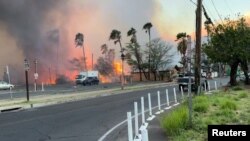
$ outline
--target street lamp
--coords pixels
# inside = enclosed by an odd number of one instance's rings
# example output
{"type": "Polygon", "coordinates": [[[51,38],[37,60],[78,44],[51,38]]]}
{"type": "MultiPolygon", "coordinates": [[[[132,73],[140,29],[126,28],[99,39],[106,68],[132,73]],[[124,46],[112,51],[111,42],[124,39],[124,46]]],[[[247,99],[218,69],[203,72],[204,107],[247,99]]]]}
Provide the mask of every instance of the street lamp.
{"type": "Polygon", "coordinates": [[[121,88],[123,91],[124,87],[124,64],[125,56],[123,52],[121,53],[122,65],[122,73],[121,84],[121,88]]]}
{"type": "Polygon", "coordinates": [[[27,101],[29,101],[29,90],[28,77],[29,63],[27,59],[25,59],[24,62],[25,73],[26,83],[26,92],[27,96],[26,94],[27,98],[27,101]]]}

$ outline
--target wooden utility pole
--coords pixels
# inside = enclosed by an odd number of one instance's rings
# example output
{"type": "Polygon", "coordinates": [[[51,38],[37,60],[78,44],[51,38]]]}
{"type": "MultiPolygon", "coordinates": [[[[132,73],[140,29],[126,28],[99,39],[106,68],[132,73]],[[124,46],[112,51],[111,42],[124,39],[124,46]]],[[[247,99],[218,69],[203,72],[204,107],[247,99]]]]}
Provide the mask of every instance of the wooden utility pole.
{"type": "Polygon", "coordinates": [[[197,0],[197,4],[196,17],[196,38],[195,55],[195,68],[194,66],[195,70],[195,85],[197,89],[196,88],[196,93],[197,95],[199,91],[200,93],[200,85],[201,69],[201,34],[202,18],[202,0],[197,0]]]}

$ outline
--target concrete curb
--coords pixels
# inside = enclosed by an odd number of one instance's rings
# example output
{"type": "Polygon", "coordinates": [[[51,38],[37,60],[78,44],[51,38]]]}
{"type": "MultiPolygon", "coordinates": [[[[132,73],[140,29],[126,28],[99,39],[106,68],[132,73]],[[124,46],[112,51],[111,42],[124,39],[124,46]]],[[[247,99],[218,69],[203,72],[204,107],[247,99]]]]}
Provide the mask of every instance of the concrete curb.
{"type": "Polygon", "coordinates": [[[60,104],[64,103],[77,101],[95,98],[98,97],[114,95],[121,94],[129,92],[143,90],[152,88],[156,88],[163,87],[176,84],[175,82],[169,82],[171,83],[167,83],[147,84],[143,84],[134,86],[130,86],[126,87],[122,92],[119,88],[115,88],[104,90],[93,91],[87,92],[79,92],[66,94],[46,95],[41,95],[30,98],[30,102],[26,102],[24,98],[20,98],[12,100],[1,100],[0,103],[0,114],[2,110],[4,112],[8,111],[12,111],[16,110],[23,109],[37,108],[51,105],[60,104]]]}

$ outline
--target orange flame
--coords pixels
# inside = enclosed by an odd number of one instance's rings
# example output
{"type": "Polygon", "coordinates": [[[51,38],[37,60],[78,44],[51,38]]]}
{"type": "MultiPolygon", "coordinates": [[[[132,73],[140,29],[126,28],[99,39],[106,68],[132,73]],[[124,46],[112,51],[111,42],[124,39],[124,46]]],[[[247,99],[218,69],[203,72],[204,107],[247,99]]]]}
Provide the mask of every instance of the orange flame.
{"type": "Polygon", "coordinates": [[[108,76],[99,75],[99,79],[101,83],[111,83],[112,81],[112,79],[108,76]]]}
{"type": "Polygon", "coordinates": [[[121,75],[122,73],[122,64],[120,62],[116,61],[113,63],[114,69],[114,71],[116,75],[121,75]]]}

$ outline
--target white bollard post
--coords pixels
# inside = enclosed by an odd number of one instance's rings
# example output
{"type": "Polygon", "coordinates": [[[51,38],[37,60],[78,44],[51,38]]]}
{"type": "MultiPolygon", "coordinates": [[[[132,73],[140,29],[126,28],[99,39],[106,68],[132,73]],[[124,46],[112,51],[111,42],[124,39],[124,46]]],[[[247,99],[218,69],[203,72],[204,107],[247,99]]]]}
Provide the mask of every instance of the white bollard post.
{"type": "Polygon", "coordinates": [[[210,82],[208,82],[208,91],[209,93],[211,89],[210,88],[210,82]]]}
{"type": "Polygon", "coordinates": [[[217,90],[217,83],[218,82],[214,81],[215,85],[215,90],[217,90]]]}
{"type": "Polygon", "coordinates": [[[132,121],[131,112],[127,112],[127,117],[128,131],[128,141],[133,141],[133,134],[132,121]]]}
{"type": "Polygon", "coordinates": [[[175,102],[174,106],[178,105],[179,103],[178,104],[176,94],[176,90],[177,89],[173,88],[174,94],[174,98],[175,102]]]}
{"type": "Polygon", "coordinates": [[[166,89],[166,97],[167,107],[165,109],[167,110],[171,108],[169,101],[168,89],[166,89]]]}
{"type": "Polygon", "coordinates": [[[160,110],[155,113],[158,114],[159,114],[163,112],[163,110],[161,110],[161,106],[160,97],[160,91],[157,91],[158,105],[158,110],[160,110]]]}
{"type": "Polygon", "coordinates": [[[144,106],[144,97],[141,97],[141,105],[142,119],[142,124],[145,124],[145,119],[144,106]]]}
{"type": "Polygon", "coordinates": [[[37,90],[36,87],[37,89],[36,84],[37,83],[34,83],[34,89],[35,93],[37,90]]]}
{"type": "Polygon", "coordinates": [[[44,91],[44,85],[42,81],[42,91],[44,91]]]}
{"type": "Polygon", "coordinates": [[[142,126],[140,127],[140,131],[142,131],[145,127],[146,129],[148,125],[149,124],[145,122],[145,116],[144,103],[144,97],[141,97],[141,107],[142,121],[142,126]]]}
{"type": "Polygon", "coordinates": [[[155,118],[155,117],[156,116],[152,115],[152,111],[151,100],[151,95],[152,94],[148,93],[148,98],[149,112],[149,118],[148,116],[147,121],[150,121],[155,118]]]}
{"type": "Polygon", "coordinates": [[[181,89],[182,101],[184,100],[183,87],[181,87],[181,89]]]}
{"type": "Polygon", "coordinates": [[[9,90],[10,94],[12,100],[13,98],[12,87],[10,87],[10,92],[9,90]]]}
{"type": "Polygon", "coordinates": [[[135,120],[135,137],[136,139],[140,138],[139,134],[138,123],[138,107],[137,102],[134,102],[134,114],[135,118],[134,116],[135,120]]]}
{"type": "Polygon", "coordinates": [[[145,130],[142,130],[142,141],[148,141],[148,133],[147,129],[143,129],[145,130]]]}

